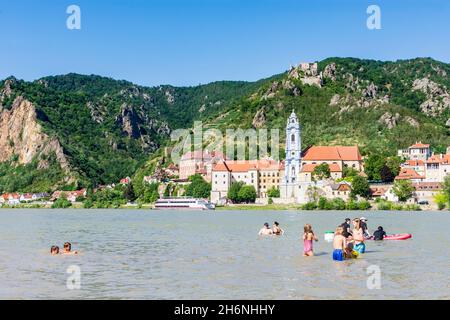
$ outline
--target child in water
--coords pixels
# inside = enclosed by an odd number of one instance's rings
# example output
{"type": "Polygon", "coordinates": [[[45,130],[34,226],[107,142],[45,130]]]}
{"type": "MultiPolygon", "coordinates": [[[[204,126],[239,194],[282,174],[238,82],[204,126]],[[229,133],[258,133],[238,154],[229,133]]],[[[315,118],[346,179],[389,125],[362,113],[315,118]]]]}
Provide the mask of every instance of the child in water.
{"type": "Polygon", "coordinates": [[[66,242],[65,241],[63,250],[62,254],[70,254],[68,255],[74,254],[78,254],[78,251],[71,251],[71,244],[70,242],[66,242]]]}
{"type": "Polygon", "coordinates": [[[51,246],[51,251],[50,249],[51,255],[58,255],[59,253],[59,247],[55,245],[51,246]]]}
{"type": "Polygon", "coordinates": [[[343,235],[344,230],[343,227],[339,226],[336,230],[333,242],[333,248],[334,248],[332,256],[333,260],[338,261],[344,261],[345,257],[346,242],[346,238],[343,235]]]}
{"type": "Polygon", "coordinates": [[[313,250],[313,240],[318,242],[318,238],[315,235],[310,224],[305,224],[304,229],[303,242],[304,240],[304,251],[303,256],[312,256],[314,255],[313,250]]]}

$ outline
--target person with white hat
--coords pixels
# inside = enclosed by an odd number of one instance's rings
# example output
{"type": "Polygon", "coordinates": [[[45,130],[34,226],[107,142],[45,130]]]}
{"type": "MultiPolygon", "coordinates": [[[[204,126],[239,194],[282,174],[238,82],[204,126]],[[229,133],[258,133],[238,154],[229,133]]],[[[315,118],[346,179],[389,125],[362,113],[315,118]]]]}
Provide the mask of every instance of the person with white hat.
{"type": "Polygon", "coordinates": [[[371,235],[368,229],[367,223],[368,219],[364,217],[361,217],[360,219],[361,223],[361,227],[363,231],[363,235],[366,237],[370,237],[371,235]]]}

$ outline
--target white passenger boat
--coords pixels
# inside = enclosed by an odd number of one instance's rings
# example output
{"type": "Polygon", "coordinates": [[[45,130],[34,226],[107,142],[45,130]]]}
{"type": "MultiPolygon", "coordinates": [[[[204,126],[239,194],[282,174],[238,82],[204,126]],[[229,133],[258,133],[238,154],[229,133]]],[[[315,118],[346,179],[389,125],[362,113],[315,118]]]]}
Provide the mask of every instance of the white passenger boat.
{"type": "Polygon", "coordinates": [[[163,198],[156,201],[155,205],[155,209],[186,209],[207,210],[214,210],[215,206],[207,200],[203,199],[191,198],[163,198]]]}

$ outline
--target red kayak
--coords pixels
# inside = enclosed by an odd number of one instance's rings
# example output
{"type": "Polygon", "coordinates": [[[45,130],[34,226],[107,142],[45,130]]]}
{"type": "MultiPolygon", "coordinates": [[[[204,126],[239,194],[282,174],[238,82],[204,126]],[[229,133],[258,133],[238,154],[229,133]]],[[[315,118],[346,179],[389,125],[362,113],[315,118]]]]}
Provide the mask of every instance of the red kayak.
{"type": "MultiPolygon", "coordinates": [[[[384,240],[405,240],[410,238],[413,236],[410,234],[394,234],[390,235],[386,235],[384,238],[384,240]]],[[[373,240],[373,235],[372,237],[366,238],[369,240],[373,240]]]]}

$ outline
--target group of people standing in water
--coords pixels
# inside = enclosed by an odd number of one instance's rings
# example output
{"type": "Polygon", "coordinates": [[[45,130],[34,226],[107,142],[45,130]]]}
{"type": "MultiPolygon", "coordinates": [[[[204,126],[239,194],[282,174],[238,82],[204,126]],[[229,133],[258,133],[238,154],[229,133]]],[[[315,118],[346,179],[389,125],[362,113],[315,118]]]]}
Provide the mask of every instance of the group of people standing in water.
{"type": "MultiPolygon", "coordinates": [[[[352,219],[346,218],[344,222],[336,228],[333,240],[333,251],[332,256],[333,260],[338,261],[355,258],[364,253],[366,249],[365,240],[371,237],[375,240],[382,240],[386,234],[381,226],[375,231],[373,237],[369,232],[367,224],[367,219],[364,217],[352,219]]],[[[303,256],[307,257],[314,255],[313,246],[313,242],[318,240],[310,224],[304,224],[304,232],[302,237],[304,245],[303,256]]],[[[259,231],[259,235],[280,235],[284,234],[284,230],[280,228],[279,223],[275,221],[271,229],[268,223],[264,224],[263,228],[259,231]]]]}

